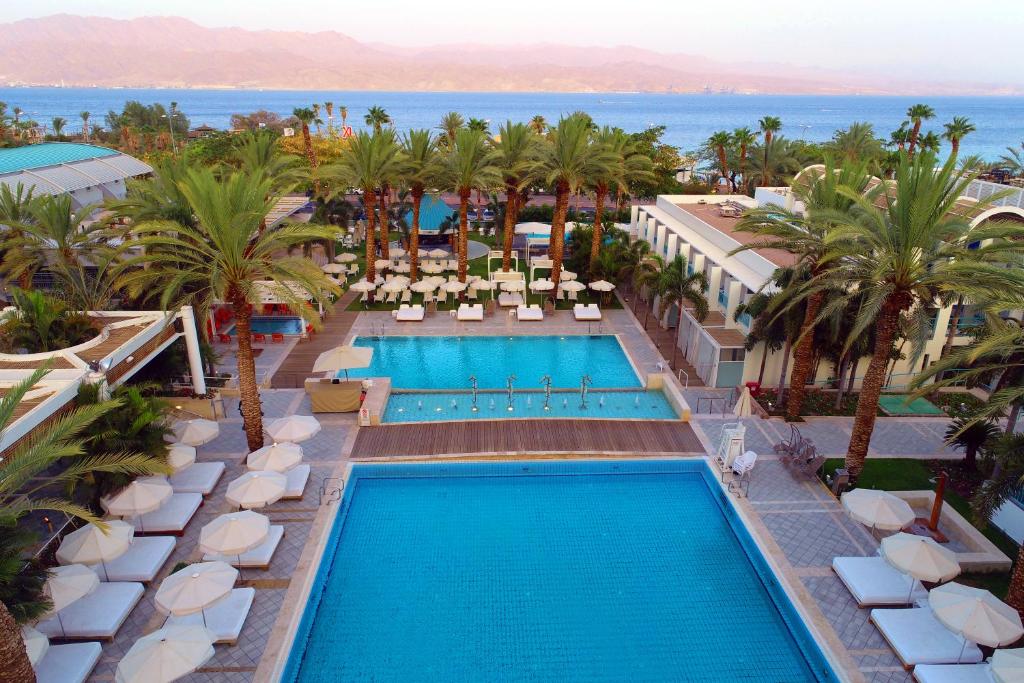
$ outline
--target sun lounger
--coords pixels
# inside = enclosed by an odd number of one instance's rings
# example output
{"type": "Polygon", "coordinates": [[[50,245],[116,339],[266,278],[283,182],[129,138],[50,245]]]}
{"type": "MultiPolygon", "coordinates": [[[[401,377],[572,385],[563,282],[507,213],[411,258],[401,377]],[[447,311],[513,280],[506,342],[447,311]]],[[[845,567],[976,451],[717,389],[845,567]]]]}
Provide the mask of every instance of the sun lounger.
{"type": "Polygon", "coordinates": [[[178,625],[204,625],[214,635],[215,643],[223,643],[232,645],[236,643],[251,608],[255,593],[255,588],[234,588],[228,596],[202,612],[192,614],[184,616],[171,616],[165,621],[165,626],[178,625]]]}
{"type": "Polygon", "coordinates": [[[169,481],[175,493],[198,493],[205,496],[213,491],[225,470],[224,462],[216,461],[214,462],[197,462],[178,472],[169,476],[169,481]]]}
{"type": "Polygon", "coordinates": [[[176,545],[177,539],[171,536],[142,536],[134,539],[128,550],[118,558],[91,566],[102,581],[121,582],[151,582],[166,562],[176,545]]]}
{"type": "Polygon", "coordinates": [[[203,562],[222,561],[236,567],[245,568],[256,568],[266,570],[269,566],[273,556],[284,534],[284,527],[280,525],[271,525],[266,540],[257,547],[236,556],[225,556],[214,554],[206,554],[203,558],[203,562]]]}
{"type": "Polygon", "coordinates": [[[410,305],[402,304],[398,310],[392,312],[395,320],[401,322],[418,322],[424,320],[424,309],[422,305],[418,304],[410,305]]]}
{"type": "Polygon", "coordinates": [[[482,321],[484,312],[482,304],[460,304],[457,314],[457,319],[461,321],[482,321]]]}
{"type": "Polygon", "coordinates": [[[35,627],[41,632],[51,638],[61,638],[78,640],[93,639],[112,640],[132,610],[142,597],[144,589],[142,584],[137,582],[102,582],[93,592],[65,607],[56,615],[41,622],[35,627]]]}
{"type": "Polygon", "coordinates": [[[309,477],[311,468],[309,464],[300,464],[285,473],[287,479],[286,492],[281,498],[285,500],[297,499],[301,499],[309,477]]]}
{"type": "Polygon", "coordinates": [[[982,654],[977,645],[968,641],[966,646],[963,638],[945,627],[934,615],[928,607],[908,609],[871,609],[870,619],[896,653],[906,670],[920,664],[972,664],[982,662],[982,654]]]}
{"type": "Polygon", "coordinates": [[[518,321],[542,321],[544,317],[543,311],[540,306],[535,304],[530,306],[519,306],[514,310],[518,321]]]}
{"type": "Polygon", "coordinates": [[[838,557],[833,559],[832,568],[846,586],[861,608],[868,607],[899,606],[913,604],[916,600],[927,597],[927,592],[919,581],[896,569],[883,558],[875,557],[838,557]]]}
{"type": "Polygon", "coordinates": [[[95,667],[102,653],[102,646],[97,642],[83,642],[49,646],[43,658],[34,666],[37,683],[84,683],[95,667]]]}
{"type": "Polygon", "coordinates": [[[602,319],[602,314],[597,304],[575,304],[573,308],[573,313],[576,320],[583,321],[597,321],[602,319]]]}
{"type": "Polygon", "coordinates": [[[160,508],[152,512],[126,520],[134,524],[137,534],[144,533],[148,534],[169,533],[181,535],[189,521],[201,505],[203,500],[202,494],[197,493],[174,493],[160,508]]]}
{"type": "Polygon", "coordinates": [[[925,664],[914,667],[914,679],[920,683],[995,683],[995,679],[991,673],[991,665],[986,663],[978,664],[965,664],[935,665],[925,664]]]}

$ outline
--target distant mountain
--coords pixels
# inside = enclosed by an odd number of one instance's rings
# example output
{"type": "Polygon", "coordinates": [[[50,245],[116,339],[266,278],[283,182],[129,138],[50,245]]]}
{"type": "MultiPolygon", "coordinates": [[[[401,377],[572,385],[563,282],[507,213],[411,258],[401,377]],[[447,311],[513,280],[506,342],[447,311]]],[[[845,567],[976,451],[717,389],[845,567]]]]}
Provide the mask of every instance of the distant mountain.
{"type": "Polygon", "coordinates": [[[0,83],[15,85],[52,85],[118,87],[237,88],[423,91],[678,92],[725,91],[744,93],[837,94],[993,94],[993,89],[946,83],[909,83],[774,64],[727,64],[705,56],[660,53],[629,47],[577,47],[545,44],[506,46],[471,44],[415,49],[363,43],[338,32],[251,31],[238,28],[206,28],[179,17],[155,17],[130,20],[58,15],[0,24],[0,83]]]}

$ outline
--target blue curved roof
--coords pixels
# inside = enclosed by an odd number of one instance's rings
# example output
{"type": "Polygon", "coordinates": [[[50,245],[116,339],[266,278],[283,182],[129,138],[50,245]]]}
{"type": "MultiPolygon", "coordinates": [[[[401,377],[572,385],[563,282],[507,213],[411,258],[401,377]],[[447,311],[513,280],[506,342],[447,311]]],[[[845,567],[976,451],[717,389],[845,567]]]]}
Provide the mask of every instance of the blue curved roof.
{"type": "Polygon", "coordinates": [[[48,142],[12,148],[0,149],[0,174],[4,174],[86,160],[118,155],[118,151],[89,144],[48,142]]]}
{"type": "MultiPolygon", "coordinates": [[[[438,198],[430,195],[425,195],[421,201],[420,218],[420,232],[437,232],[442,222],[455,211],[438,198]]],[[[405,216],[405,222],[411,226],[412,220],[412,214],[411,210],[405,216]]]]}

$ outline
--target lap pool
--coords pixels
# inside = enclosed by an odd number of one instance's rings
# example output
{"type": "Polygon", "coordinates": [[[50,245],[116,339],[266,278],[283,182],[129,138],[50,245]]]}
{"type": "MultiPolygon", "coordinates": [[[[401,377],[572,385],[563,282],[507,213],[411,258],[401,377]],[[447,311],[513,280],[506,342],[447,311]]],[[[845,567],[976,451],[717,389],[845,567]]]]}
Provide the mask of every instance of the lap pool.
{"type": "Polygon", "coordinates": [[[287,662],[284,681],[616,681],[836,681],[834,674],[704,461],[537,462],[355,465],[352,471],[287,662]]]}

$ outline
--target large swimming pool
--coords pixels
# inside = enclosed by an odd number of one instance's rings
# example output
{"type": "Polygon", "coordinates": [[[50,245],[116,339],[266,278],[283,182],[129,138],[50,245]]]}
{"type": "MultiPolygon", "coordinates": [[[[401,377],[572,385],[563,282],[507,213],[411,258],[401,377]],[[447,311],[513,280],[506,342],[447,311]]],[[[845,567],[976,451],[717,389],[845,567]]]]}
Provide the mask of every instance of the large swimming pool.
{"type": "Polygon", "coordinates": [[[471,375],[475,375],[480,389],[505,389],[508,376],[516,375],[515,387],[538,389],[543,375],[551,375],[553,387],[570,388],[579,386],[582,375],[590,375],[593,387],[638,387],[642,385],[615,335],[568,336],[406,336],[358,337],[354,345],[374,348],[373,360],[368,368],[348,372],[351,377],[390,376],[393,387],[399,389],[469,389],[471,375]]]}
{"type": "Polygon", "coordinates": [[[789,683],[836,680],[835,675],[703,461],[566,461],[354,466],[292,648],[283,680],[305,683],[343,681],[784,681],[789,683]]]}

